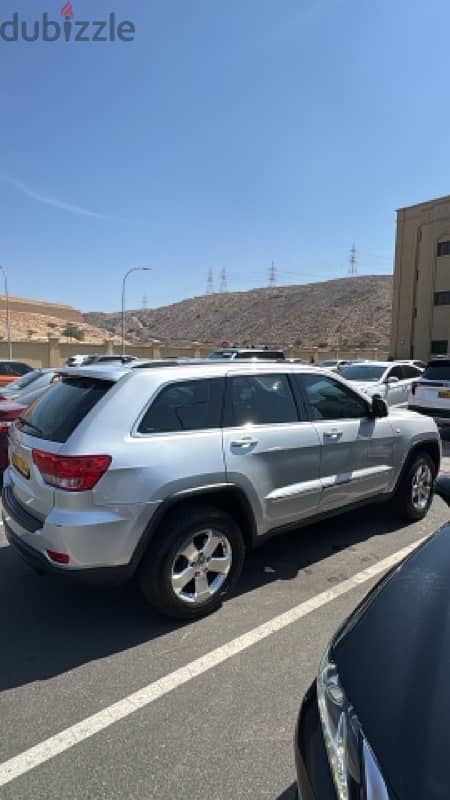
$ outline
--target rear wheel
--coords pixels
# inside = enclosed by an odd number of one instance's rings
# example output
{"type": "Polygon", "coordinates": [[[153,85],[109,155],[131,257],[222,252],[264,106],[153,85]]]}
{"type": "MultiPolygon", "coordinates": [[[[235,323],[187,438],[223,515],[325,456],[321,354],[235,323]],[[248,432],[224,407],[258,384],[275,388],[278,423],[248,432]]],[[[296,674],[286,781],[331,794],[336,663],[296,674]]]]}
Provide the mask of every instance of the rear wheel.
{"type": "Polygon", "coordinates": [[[180,619],[196,619],[216,610],[230,593],[240,576],[245,555],[244,542],[239,528],[231,517],[219,509],[208,506],[200,506],[173,512],[164,519],[156,540],[146,555],[140,570],[139,583],[146,599],[163,614],[180,619]]]}
{"type": "Polygon", "coordinates": [[[412,459],[410,463],[406,468],[396,492],[394,499],[395,508],[403,518],[414,521],[423,519],[426,515],[433,499],[433,484],[436,471],[435,464],[429,455],[424,452],[419,452],[412,459]]]}

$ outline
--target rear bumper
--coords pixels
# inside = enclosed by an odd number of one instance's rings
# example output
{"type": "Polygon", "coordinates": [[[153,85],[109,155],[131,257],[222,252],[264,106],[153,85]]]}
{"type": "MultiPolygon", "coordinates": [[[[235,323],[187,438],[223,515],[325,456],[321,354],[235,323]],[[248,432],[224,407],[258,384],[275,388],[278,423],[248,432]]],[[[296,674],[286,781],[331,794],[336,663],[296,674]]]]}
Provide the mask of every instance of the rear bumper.
{"type": "Polygon", "coordinates": [[[15,500],[10,488],[6,486],[3,490],[2,496],[4,529],[8,542],[27,563],[38,573],[56,575],[69,580],[78,581],[92,585],[101,585],[110,586],[119,585],[127,581],[134,574],[134,567],[130,564],[106,567],[89,567],[80,569],[74,568],[68,569],[51,561],[44,552],[26,541],[13,530],[10,523],[24,532],[29,538],[42,529],[42,522],[33,516],[19,505],[15,500]]]}
{"type": "Polygon", "coordinates": [[[436,424],[443,427],[446,426],[450,426],[450,410],[439,408],[420,406],[409,404],[408,406],[408,410],[417,412],[423,415],[430,416],[435,420],[436,424]]]}

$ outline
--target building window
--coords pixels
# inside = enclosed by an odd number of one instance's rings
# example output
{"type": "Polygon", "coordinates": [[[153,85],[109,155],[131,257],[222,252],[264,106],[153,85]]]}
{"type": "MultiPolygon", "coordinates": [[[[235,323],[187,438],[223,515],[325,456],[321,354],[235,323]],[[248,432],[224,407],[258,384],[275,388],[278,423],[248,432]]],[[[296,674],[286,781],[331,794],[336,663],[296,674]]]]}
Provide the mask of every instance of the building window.
{"type": "Polygon", "coordinates": [[[435,292],[434,297],[434,306],[446,305],[450,305],[450,291],[438,291],[440,292],[435,292]]]}
{"type": "Polygon", "coordinates": [[[431,353],[434,355],[446,355],[448,351],[448,340],[433,340],[431,344],[431,353]]]}
{"type": "Polygon", "coordinates": [[[437,248],[437,256],[443,256],[450,255],[450,241],[443,241],[438,243],[437,248]]]}

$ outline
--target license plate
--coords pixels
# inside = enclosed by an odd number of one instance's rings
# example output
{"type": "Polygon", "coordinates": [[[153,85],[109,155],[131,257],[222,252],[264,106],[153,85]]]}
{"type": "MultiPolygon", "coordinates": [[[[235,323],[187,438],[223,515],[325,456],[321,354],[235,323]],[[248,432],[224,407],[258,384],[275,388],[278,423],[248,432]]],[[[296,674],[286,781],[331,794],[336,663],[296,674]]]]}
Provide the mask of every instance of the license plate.
{"type": "Polygon", "coordinates": [[[448,399],[450,399],[450,390],[439,391],[438,396],[439,398],[448,399]]]}
{"type": "Polygon", "coordinates": [[[27,459],[22,456],[14,451],[13,451],[11,455],[11,460],[13,465],[18,472],[26,478],[29,479],[30,477],[30,468],[27,459]]]}

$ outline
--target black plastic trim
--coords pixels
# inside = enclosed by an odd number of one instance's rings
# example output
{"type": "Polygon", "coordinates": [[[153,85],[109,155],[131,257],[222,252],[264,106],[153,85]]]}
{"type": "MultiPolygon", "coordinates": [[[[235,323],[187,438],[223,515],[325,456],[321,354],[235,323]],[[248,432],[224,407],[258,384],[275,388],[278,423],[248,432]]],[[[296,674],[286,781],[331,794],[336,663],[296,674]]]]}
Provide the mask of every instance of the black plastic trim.
{"type": "Polygon", "coordinates": [[[126,582],[132,575],[129,565],[120,566],[79,569],[74,570],[61,567],[48,561],[44,555],[27,544],[13,532],[4,518],[4,527],[6,536],[9,543],[17,552],[37,573],[53,575],[77,582],[99,586],[115,586],[126,582]]]}
{"type": "Polygon", "coordinates": [[[2,503],[5,510],[21,527],[30,533],[34,533],[42,528],[43,524],[42,520],[29,513],[16,499],[10,486],[4,486],[2,494],[2,503]]]}

